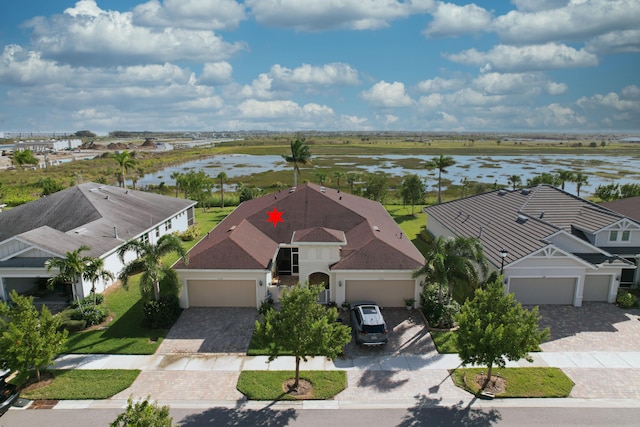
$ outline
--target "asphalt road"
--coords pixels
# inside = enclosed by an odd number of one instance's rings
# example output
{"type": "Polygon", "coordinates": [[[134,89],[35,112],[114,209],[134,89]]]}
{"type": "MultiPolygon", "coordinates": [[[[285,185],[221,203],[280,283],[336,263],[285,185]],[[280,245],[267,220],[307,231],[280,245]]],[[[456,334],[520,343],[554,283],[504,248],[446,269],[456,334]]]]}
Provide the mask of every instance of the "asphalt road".
{"type": "MultiPolygon", "coordinates": [[[[475,409],[455,406],[401,409],[389,409],[293,410],[276,410],[268,409],[254,410],[221,408],[199,409],[172,409],[171,412],[175,422],[181,426],[230,426],[269,427],[289,426],[324,427],[338,423],[344,426],[364,427],[381,426],[415,427],[422,426],[436,427],[443,426],[517,426],[522,427],[555,425],[570,426],[614,426],[618,427],[637,426],[640,418],[640,408],[528,408],[508,407],[475,409]]],[[[89,409],[67,410],[11,410],[0,419],[0,427],[48,426],[46,427],[108,426],[122,410],[115,409],[89,409]]]]}

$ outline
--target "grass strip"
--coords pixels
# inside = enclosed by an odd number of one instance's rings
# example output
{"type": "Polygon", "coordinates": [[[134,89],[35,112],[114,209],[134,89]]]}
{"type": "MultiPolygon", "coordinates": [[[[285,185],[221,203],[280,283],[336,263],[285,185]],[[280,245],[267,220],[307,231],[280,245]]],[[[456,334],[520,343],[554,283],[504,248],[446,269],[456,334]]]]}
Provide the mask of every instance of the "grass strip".
{"type": "Polygon", "coordinates": [[[107,399],[124,390],[130,387],[139,374],[141,370],[49,370],[54,376],[53,381],[48,385],[21,393],[21,397],[34,400],[44,399],[63,400],[107,399]]]}
{"type": "MultiPolygon", "coordinates": [[[[249,400],[267,400],[271,401],[288,400],[300,400],[294,396],[285,393],[283,386],[284,382],[289,379],[294,378],[296,372],[292,371],[242,371],[237,382],[237,389],[246,396],[249,400]]],[[[345,371],[338,370],[334,371],[300,371],[300,378],[311,382],[313,389],[312,396],[304,398],[310,400],[323,400],[330,399],[342,391],[347,387],[347,379],[345,371]]]]}
{"type": "Polygon", "coordinates": [[[458,349],[456,339],[455,331],[436,331],[432,330],[428,332],[430,333],[436,347],[436,350],[441,354],[454,354],[458,353],[458,349]]]}
{"type": "MultiPolygon", "coordinates": [[[[574,385],[570,378],[565,375],[560,368],[532,367],[530,368],[498,368],[493,370],[492,375],[504,378],[506,382],[505,391],[494,396],[498,398],[555,398],[568,397],[574,385]]],[[[486,368],[461,368],[450,371],[452,379],[455,385],[474,394],[478,394],[480,390],[474,380],[475,376],[486,371],[486,368]]]]}

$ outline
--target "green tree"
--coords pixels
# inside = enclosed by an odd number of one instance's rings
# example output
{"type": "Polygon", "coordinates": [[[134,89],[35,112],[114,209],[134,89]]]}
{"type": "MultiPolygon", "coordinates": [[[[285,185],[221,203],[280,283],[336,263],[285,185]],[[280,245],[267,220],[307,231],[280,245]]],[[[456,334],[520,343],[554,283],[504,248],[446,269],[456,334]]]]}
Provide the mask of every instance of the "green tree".
{"type": "Polygon", "coordinates": [[[50,289],[56,283],[72,284],[73,292],[79,304],[81,295],[76,287],[81,280],[84,271],[87,265],[92,262],[93,258],[89,256],[84,256],[80,253],[91,250],[87,245],[82,245],[77,249],[66,253],[65,258],[52,258],[45,261],[45,266],[49,272],[53,269],[58,269],[59,273],[46,281],[50,289]]]}
{"type": "Polygon", "coordinates": [[[527,186],[530,187],[536,186],[540,184],[546,184],[551,185],[556,187],[560,185],[560,181],[558,177],[553,175],[549,173],[544,172],[544,173],[527,180],[527,186]]]}
{"type": "Polygon", "coordinates": [[[561,188],[564,192],[565,188],[565,183],[568,182],[572,182],[574,178],[574,174],[572,171],[566,170],[559,170],[557,174],[557,177],[561,184],[561,188]]]}
{"type": "Polygon", "coordinates": [[[92,288],[91,293],[93,294],[94,304],[94,308],[97,304],[96,299],[96,288],[95,286],[98,281],[111,281],[115,278],[113,274],[109,271],[104,268],[104,259],[100,258],[91,258],[85,265],[82,275],[83,279],[88,281],[92,284],[92,288]]]}
{"type": "Polygon", "coordinates": [[[337,190],[340,191],[340,183],[342,179],[346,178],[346,174],[344,172],[340,171],[336,171],[333,173],[333,177],[337,180],[336,181],[337,190]]]}
{"type": "Polygon", "coordinates": [[[448,288],[447,302],[444,304],[449,304],[453,294],[453,290],[456,285],[465,285],[475,287],[488,271],[488,264],[484,255],[482,245],[477,238],[456,237],[451,239],[440,235],[432,244],[425,254],[425,265],[414,271],[413,277],[425,276],[427,282],[434,283],[439,286],[438,302],[443,303],[443,287],[448,288]]]}
{"type": "Polygon", "coordinates": [[[256,321],[256,327],[255,331],[257,338],[267,345],[270,361],[287,352],[295,357],[295,381],[291,389],[297,389],[300,375],[300,360],[307,361],[308,356],[322,356],[332,359],[336,358],[351,339],[351,332],[349,327],[337,322],[338,313],[335,307],[326,307],[317,302],[324,285],[316,286],[304,286],[300,285],[285,291],[281,299],[281,309],[278,311],[271,309],[264,315],[261,322],[256,321]]]}
{"type": "Polygon", "coordinates": [[[584,185],[588,185],[589,183],[588,178],[585,174],[581,173],[576,173],[574,177],[573,181],[576,185],[576,194],[579,198],[581,189],[584,185]]]}
{"type": "Polygon", "coordinates": [[[460,182],[461,188],[461,196],[463,199],[466,195],[467,191],[471,185],[471,183],[467,177],[463,177],[460,182]]]}
{"type": "Polygon", "coordinates": [[[531,362],[532,360],[528,353],[533,350],[548,336],[549,329],[540,330],[538,324],[539,319],[537,306],[530,311],[524,308],[514,298],[513,294],[505,295],[505,290],[501,283],[502,277],[495,281],[488,284],[484,289],[480,288],[475,291],[474,298],[465,303],[456,317],[456,321],[459,327],[456,337],[460,357],[464,365],[471,364],[486,365],[488,369],[487,378],[483,388],[487,385],[491,378],[493,366],[504,367],[507,360],[513,361],[523,358],[531,362]]]}
{"type": "Polygon", "coordinates": [[[627,183],[620,186],[620,194],[621,198],[624,198],[640,196],[640,184],[634,183],[627,183]]]}
{"type": "Polygon", "coordinates": [[[306,165],[310,164],[311,154],[308,147],[304,142],[304,141],[298,138],[290,144],[291,154],[287,156],[282,156],[287,163],[293,163],[294,169],[294,186],[297,186],[297,175],[301,175],[299,164],[306,165]]]}
{"type": "Polygon", "coordinates": [[[315,174],[318,180],[320,186],[324,186],[328,181],[328,174],[323,172],[319,172],[315,174]]]}
{"type": "Polygon", "coordinates": [[[221,208],[224,208],[224,184],[228,181],[228,177],[226,173],[222,171],[215,177],[219,180],[220,186],[221,204],[221,208]]]}
{"type": "Polygon", "coordinates": [[[122,187],[125,187],[126,175],[127,169],[133,167],[138,163],[135,159],[135,152],[129,152],[124,150],[121,152],[117,152],[112,154],[112,158],[117,162],[120,167],[119,181],[122,187]]]}
{"type": "Polygon", "coordinates": [[[110,427],[174,427],[173,419],[170,415],[170,407],[165,405],[159,407],[157,403],[150,403],[151,396],[147,396],[145,400],[134,403],[131,397],[128,398],[127,405],[125,412],[121,413],[110,425],[110,427]]]}
{"type": "Polygon", "coordinates": [[[0,300],[0,366],[7,367],[17,370],[28,377],[28,371],[34,368],[38,382],[40,378],[40,371],[53,363],[53,360],[60,351],[67,337],[67,330],[59,331],[62,320],[58,317],[54,317],[44,304],[40,312],[34,306],[32,297],[21,296],[13,289],[9,296],[11,304],[0,300]]]}
{"type": "Polygon", "coordinates": [[[175,197],[177,198],[179,194],[180,186],[182,179],[183,174],[181,172],[175,171],[171,173],[170,178],[174,180],[175,180],[175,189],[176,193],[175,197]]]}
{"type": "Polygon", "coordinates": [[[355,173],[351,172],[353,173],[348,173],[346,177],[348,183],[350,187],[350,193],[352,193],[353,195],[354,189],[354,184],[358,181],[360,176],[358,173],[355,173]]]}
{"type": "Polygon", "coordinates": [[[401,193],[403,200],[403,204],[410,204],[412,208],[411,215],[414,215],[414,208],[416,204],[422,204],[424,201],[425,192],[426,188],[423,182],[417,174],[411,174],[404,179],[401,186],[401,193]]]}
{"type": "MultiPolygon", "coordinates": [[[[127,252],[132,251],[136,254],[136,258],[125,265],[118,277],[126,288],[128,284],[129,276],[142,272],[140,280],[140,285],[141,293],[146,300],[149,300],[152,294],[156,302],[160,300],[160,282],[163,278],[171,275],[171,268],[164,265],[161,258],[172,253],[177,253],[184,262],[188,264],[188,256],[187,252],[182,245],[180,239],[174,234],[165,234],[158,239],[157,243],[146,242],[141,240],[130,240],[120,247],[118,251],[118,255],[122,263],[127,252]]],[[[174,288],[179,288],[180,284],[179,281],[173,284],[174,288]]]]}
{"type": "Polygon", "coordinates": [[[14,165],[16,165],[23,169],[25,165],[38,165],[38,160],[30,149],[25,149],[27,150],[22,150],[14,151],[11,159],[14,165]]]}
{"type": "Polygon", "coordinates": [[[441,155],[438,157],[434,157],[425,164],[425,167],[430,170],[437,169],[438,171],[438,198],[437,203],[440,204],[442,200],[441,195],[442,174],[448,172],[447,168],[452,166],[456,164],[456,161],[452,158],[454,157],[441,155]]]}
{"type": "Polygon", "coordinates": [[[600,185],[595,189],[594,195],[602,201],[609,201],[621,198],[620,197],[620,190],[618,184],[609,184],[605,185],[600,185]]]}
{"type": "Polygon", "coordinates": [[[388,184],[387,179],[387,175],[383,173],[378,173],[374,174],[370,174],[365,177],[365,186],[364,197],[377,201],[382,204],[386,198],[387,194],[387,190],[388,184]]]}
{"type": "Polygon", "coordinates": [[[508,181],[512,186],[513,190],[516,190],[517,186],[521,185],[522,181],[522,179],[520,175],[515,175],[515,174],[508,177],[508,181]]]}
{"type": "Polygon", "coordinates": [[[62,190],[64,189],[64,186],[60,184],[50,177],[38,179],[37,186],[42,189],[41,196],[46,196],[62,190]]]}
{"type": "Polygon", "coordinates": [[[241,203],[258,197],[263,194],[263,190],[259,189],[254,185],[245,185],[241,183],[238,184],[239,202],[241,203]]]}

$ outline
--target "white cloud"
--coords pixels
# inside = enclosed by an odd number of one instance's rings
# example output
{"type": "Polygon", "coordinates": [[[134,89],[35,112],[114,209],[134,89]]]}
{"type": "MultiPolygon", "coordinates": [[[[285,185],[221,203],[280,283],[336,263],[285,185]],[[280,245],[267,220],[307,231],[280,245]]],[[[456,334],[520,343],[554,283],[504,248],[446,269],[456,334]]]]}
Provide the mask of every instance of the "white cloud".
{"type": "Polygon", "coordinates": [[[582,97],[576,102],[579,106],[585,109],[592,109],[602,107],[620,112],[633,113],[639,118],[637,113],[640,113],[640,88],[635,85],[631,85],[622,89],[621,94],[611,92],[604,95],[600,94],[597,94],[590,97],[582,97]]]}
{"type": "Polygon", "coordinates": [[[413,14],[426,12],[433,4],[433,0],[313,0],[246,0],[245,4],[250,7],[253,15],[258,22],[267,26],[289,28],[304,31],[319,31],[329,29],[372,30],[386,27],[394,20],[407,17],[413,14]]]}
{"type": "Polygon", "coordinates": [[[217,85],[231,82],[233,70],[232,65],[225,61],[210,63],[204,63],[202,74],[197,81],[202,84],[217,85]]]}
{"type": "Polygon", "coordinates": [[[480,32],[489,30],[491,22],[491,12],[474,4],[469,4],[461,6],[451,3],[440,3],[439,1],[435,10],[430,13],[433,15],[433,21],[429,23],[423,33],[429,37],[455,37],[463,34],[480,32]]]}
{"type": "Polygon", "coordinates": [[[335,115],[331,108],[312,103],[301,106],[297,103],[291,100],[262,101],[253,99],[249,99],[242,102],[237,106],[243,118],[262,119],[279,119],[296,118],[307,119],[314,116],[318,116],[335,115]]]}
{"type": "Polygon", "coordinates": [[[42,52],[42,57],[51,58],[63,63],[93,65],[127,64],[187,60],[206,62],[225,59],[245,47],[243,43],[228,43],[211,31],[182,29],[169,27],[161,29],[152,29],[133,25],[131,12],[106,11],[99,8],[94,0],[80,0],[73,8],[69,8],[61,15],[55,15],[49,18],[39,17],[33,19],[25,25],[32,28],[32,40],[35,47],[42,52]]]}
{"type": "Polygon", "coordinates": [[[547,128],[569,128],[578,129],[587,123],[587,118],[576,113],[571,108],[562,106],[556,103],[545,106],[535,108],[532,115],[526,119],[529,123],[531,127],[542,125],[547,128]]]}
{"type": "Polygon", "coordinates": [[[401,82],[388,83],[384,81],[380,81],[373,86],[369,90],[361,92],[362,98],[370,104],[377,107],[391,108],[400,107],[406,107],[411,106],[414,102],[408,94],[406,93],[404,84],[401,82]]]}
{"type": "Polygon", "coordinates": [[[72,74],[72,68],[67,65],[58,65],[51,61],[42,59],[40,53],[35,51],[28,51],[17,45],[6,45],[0,58],[0,84],[15,85],[44,85],[56,82],[62,83],[69,80],[72,74]]]}
{"type": "Polygon", "coordinates": [[[294,69],[290,69],[277,64],[272,67],[270,71],[271,77],[276,81],[286,86],[290,84],[299,85],[319,85],[323,86],[340,85],[355,85],[359,83],[358,76],[358,72],[347,64],[339,63],[331,63],[320,66],[313,66],[308,64],[304,64],[294,69]]]}
{"type": "Polygon", "coordinates": [[[157,0],[152,0],[134,7],[132,20],[135,25],[154,27],[177,27],[204,30],[232,30],[237,28],[240,21],[246,19],[245,8],[234,0],[165,0],[161,3],[157,0]]]}
{"type": "Polygon", "coordinates": [[[435,77],[437,78],[422,81],[418,83],[418,89],[422,92],[435,92],[455,90],[462,88],[466,84],[465,80],[457,78],[450,79],[446,79],[439,77],[435,77]]]}
{"type": "Polygon", "coordinates": [[[497,73],[493,72],[483,74],[478,77],[472,82],[472,86],[487,94],[508,94],[531,95],[537,95],[543,90],[552,95],[558,95],[564,93],[567,89],[566,84],[553,82],[549,80],[547,76],[542,73],[497,73]]]}
{"type": "Polygon", "coordinates": [[[548,43],[541,45],[520,46],[498,45],[487,52],[481,52],[475,49],[471,49],[455,54],[444,54],[446,58],[452,61],[468,65],[475,65],[481,67],[482,71],[512,72],[584,67],[590,67],[598,65],[598,58],[593,54],[582,49],[578,50],[565,45],[553,43],[548,43]]]}
{"type": "Polygon", "coordinates": [[[569,0],[510,0],[520,11],[527,12],[534,12],[553,9],[559,8],[565,6],[569,3],[569,0]]]}
{"type": "Polygon", "coordinates": [[[640,15],[640,3],[636,0],[573,0],[564,6],[554,9],[536,10],[532,12],[512,11],[495,19],[493,27],[502,41],[506,43],[515,43],[538,44],[553,41],[585,41],[591,38],[611,32],[629,29],[637,29],[639,24],[638,19],[640,15]]]}
{"type": "Polygon", "coordinates": [[[593,38],[586,43],[585,49],[590,52],[609,54],[618,53],[631,53],[640,52],[640,29],[633,30],[615,31],[593,38]]]}

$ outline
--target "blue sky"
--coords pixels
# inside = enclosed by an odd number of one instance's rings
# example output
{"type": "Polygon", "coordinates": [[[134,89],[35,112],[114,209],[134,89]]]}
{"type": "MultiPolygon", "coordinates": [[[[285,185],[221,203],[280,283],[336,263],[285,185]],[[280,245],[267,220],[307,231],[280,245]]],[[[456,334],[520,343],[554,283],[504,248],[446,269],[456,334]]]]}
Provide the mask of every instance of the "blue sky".
{"type": "Polygon", "coordinates": [[[313,130],[499,131],[638,133],[640,129],[640,0],[531,0],[452,2],[429,0],[54,0],[27,0],[0,5],[0,131],[47,131],[70,132],[86,129],[102,134],[115,130],[276,130],[280,131],[313,130]]]}

